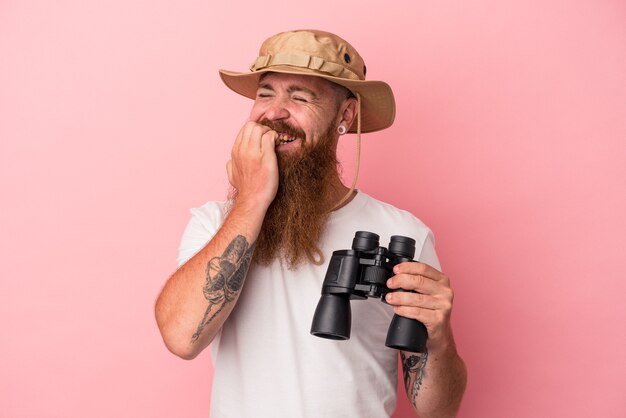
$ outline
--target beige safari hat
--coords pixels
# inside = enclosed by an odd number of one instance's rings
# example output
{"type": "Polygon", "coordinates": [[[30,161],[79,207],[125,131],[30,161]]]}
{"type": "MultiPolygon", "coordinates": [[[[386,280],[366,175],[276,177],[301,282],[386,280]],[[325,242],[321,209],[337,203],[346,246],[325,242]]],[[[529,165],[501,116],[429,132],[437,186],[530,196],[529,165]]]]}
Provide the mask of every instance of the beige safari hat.
{"type": "MultiPolygon", "coordinates": [[[[365,80],[366,67],[362,58],[350,44],[338,36],[328,32],[313,30],[296,30],[280,33],[269,38],[261,46],[259,56],[250,67],[251,72],[244,73],[220,70],[220,75],[225,84],[234,91],[244,96],[254,99],[256,94],[261,75],[268,72],[315,76],[323,78],[349,89],[360,102],[360,133],[373,132],[387,128],[392,125],[395,117],[395,103],[393,93],[389,85],[384,82],[365,80]]],[[[355,123],[348,132],[359,132],[355,123]]]]}

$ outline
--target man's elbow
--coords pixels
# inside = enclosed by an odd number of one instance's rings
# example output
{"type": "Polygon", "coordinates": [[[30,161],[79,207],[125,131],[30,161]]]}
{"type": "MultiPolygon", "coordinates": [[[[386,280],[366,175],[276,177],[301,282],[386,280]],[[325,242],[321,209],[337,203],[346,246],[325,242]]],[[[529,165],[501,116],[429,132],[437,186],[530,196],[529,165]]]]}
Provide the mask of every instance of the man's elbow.
{"type": "Polygon", "coordinates": [[[184,360],[192,360],[196,358],[200,352],[193,347],[191,343],[180,343],[168,341],[164,338],[164,342],[167,348],[171,353],[184,360]]]}
{"type": "Polygon", "coordinates": [[[193,341],[181,334],[179,330],[174,330],[160,323],[159,324],[159,330],[164,343],[166,347],[171,353],[184,360],[191,360],[198,356],[202,350],[203,347],[200,346],[197,341],[193,341]]]}
{"type": "Polygon", "coordinates": [[[197,342],[191,340],[185,336],[186,333],[181,331],[179,324],[173,324],[168,321],[162,313],[157,309],[155,313],[157,325],[166,348],[173,354],[182,359],[187,360],[191,360],[198,356],[202,349],[197,342]]]}

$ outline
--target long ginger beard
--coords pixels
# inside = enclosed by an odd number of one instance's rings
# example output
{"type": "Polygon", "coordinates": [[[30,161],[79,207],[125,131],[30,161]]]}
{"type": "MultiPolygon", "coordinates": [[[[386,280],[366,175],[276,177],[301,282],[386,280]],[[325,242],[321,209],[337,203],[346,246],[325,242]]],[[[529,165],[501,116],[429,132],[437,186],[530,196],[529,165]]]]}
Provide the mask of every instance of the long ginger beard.
{"type": "MultiPolygon", "coordinates": [[[[277,258],[286,263],[288,269],[294,269],[305,260],[317,264],[323,263],[323,255],[318,246],[336,195],[339,176],[338,171],[339,167],[334,147],[332,146],[334,127],[330,126],[315,145],[303,140],[300,150],[285,152],[277,152],[279,175],[278,191],[265,216],[256,244],[253,260],[260,265],[268,265],[277,258]]],[[[265,120],[259,122],[278,132],[287,133],[299,138],[304,138],[305,134],[280,121],[276,122],[265,120]]]]}

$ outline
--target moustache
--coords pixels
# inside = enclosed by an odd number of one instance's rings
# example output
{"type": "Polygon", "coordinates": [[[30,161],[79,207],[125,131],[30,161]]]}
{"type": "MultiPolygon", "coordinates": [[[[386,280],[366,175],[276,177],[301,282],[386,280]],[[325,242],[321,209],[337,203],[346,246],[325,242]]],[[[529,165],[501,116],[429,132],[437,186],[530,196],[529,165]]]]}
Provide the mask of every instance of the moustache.
{"type": "Polygon", "coordinates": [[[283,121],[272,121],[268,119],[262,119],[259,124],[266,126],[278,133],[283,133],[289,136],[306,140],[306,134],[302,130],[292,126],[287,123],[283,121]]]}

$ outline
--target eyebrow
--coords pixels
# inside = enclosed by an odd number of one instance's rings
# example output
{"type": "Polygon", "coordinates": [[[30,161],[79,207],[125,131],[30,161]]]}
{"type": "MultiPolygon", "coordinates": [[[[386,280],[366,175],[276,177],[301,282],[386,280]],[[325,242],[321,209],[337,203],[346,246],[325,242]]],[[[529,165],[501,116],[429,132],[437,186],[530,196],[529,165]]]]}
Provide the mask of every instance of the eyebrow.
{"type": "MultiPolygon", "coordinates": [[[[297,85],[293,84],[295,85],[290,85],[287,89],[288,94],[289,93],[298,92],[304,92],[310,95],[313,99],[317,99],[318,98],[317,94],[313,91],[305,87],[297,85]]],[[[268,83],[261,82],[259,85],[259,89],[264,89],[272,91],[275,91],[272,85],[268,83]]]]}

